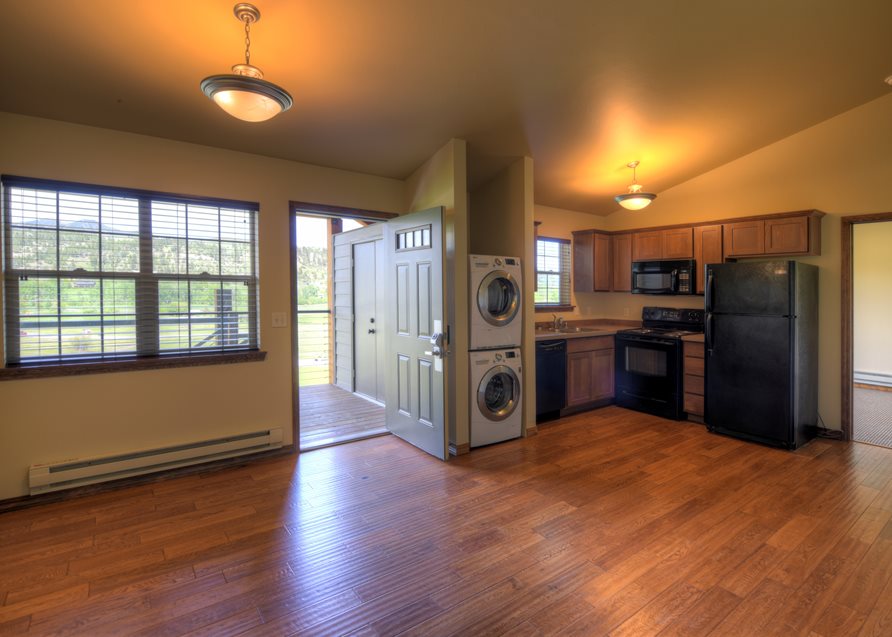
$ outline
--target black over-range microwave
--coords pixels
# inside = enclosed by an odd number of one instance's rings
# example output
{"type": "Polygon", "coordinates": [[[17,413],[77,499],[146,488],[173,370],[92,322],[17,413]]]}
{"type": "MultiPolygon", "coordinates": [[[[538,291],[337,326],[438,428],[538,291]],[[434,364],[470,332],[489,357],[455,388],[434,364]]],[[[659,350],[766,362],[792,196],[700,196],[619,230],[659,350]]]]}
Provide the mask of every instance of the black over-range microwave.
{"type": "Polygon", "coordinates": [[[696,260],[666,260],[664,261],[637,261],[632,263],[632,293],[643,294],[660,294],[683,295],[696,293],[696,260]]]}

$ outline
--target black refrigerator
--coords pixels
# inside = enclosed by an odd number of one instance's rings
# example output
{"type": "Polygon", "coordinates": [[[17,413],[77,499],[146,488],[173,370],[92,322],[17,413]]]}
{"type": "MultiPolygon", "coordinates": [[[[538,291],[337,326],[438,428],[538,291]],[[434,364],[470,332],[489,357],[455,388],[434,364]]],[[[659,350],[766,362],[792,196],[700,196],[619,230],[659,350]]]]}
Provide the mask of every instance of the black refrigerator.
{"type": "Polygon", "coordinates": [[[705,423],[710,431],[789,449],[796,449],[815,435],[817,423],[818,367],[818,267],[791,261],[771,261],[707,265],[705,288],[706,331],[705,384],[705,423]]]}

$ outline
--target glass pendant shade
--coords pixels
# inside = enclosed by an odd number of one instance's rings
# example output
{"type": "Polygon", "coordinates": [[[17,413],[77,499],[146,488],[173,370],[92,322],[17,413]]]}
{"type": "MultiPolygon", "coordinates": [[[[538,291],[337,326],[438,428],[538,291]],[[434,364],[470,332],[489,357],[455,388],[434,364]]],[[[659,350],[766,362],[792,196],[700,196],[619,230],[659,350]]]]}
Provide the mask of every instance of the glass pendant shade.
{"type": "Polygon", "coordinates": [[[630,210],[640,210],[646,207],[656,198],[655,194],[637,191],[615,196],[615,200],[623,207],[630,210]]]}
{"type": "Polygon", "coordinates": [[[201,84],[202,91],[227,113],[236,118],[250,122],[259,122],[268,120],[291,107],[293,102],[291,96],[278,86],[258,78],[241,75],[219,75],[206,78],[201,84]]]}

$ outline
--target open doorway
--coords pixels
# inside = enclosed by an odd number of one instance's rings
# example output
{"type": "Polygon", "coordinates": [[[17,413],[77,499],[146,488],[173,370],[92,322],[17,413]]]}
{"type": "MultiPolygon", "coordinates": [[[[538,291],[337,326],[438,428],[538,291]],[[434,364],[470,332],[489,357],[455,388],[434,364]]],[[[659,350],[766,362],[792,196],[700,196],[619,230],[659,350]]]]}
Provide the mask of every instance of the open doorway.
{"type": "Polygon", "coordinates": [[[889,260],[889,248],[892,244],[892,220],[854,225],[852,241],[853,319],[853,401],[852,440],[892,448],[892,340],[888,336],[888,320],[892,313],[892,264],[889,260]]]}
{"type": "Polygon", "coordinates": [[[381,220],[340,214],[326,207],[292,205],[292,269],[294,296],[296,403],[300,450],[305,450],[388,433],[385,424],[383,374],[383,282],[385,254],[380,244],[383,239],[381,220]]]}
{"type": "Polygon", "coordinates": [[[892,309],[892,265],[888,258],[889,247],[892,243],[892,213],[843,218],[843,360],[844,366],[843,411],[843,430],[851,440],[892,448],[892,341],[888,337],[888,318],[892,309]]]}

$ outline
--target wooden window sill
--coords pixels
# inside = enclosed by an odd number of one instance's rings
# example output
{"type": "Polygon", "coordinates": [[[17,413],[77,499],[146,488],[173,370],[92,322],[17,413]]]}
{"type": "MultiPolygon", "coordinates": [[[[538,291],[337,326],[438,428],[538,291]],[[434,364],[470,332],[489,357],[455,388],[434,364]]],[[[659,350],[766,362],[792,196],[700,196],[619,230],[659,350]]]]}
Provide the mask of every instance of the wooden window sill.
{"type": "Polygon", "coordinates": [[[567,312],[575,310],[575,305],[535,305],[535,312],[549,312],[553,313],[560,312],[567,312]]]}
{"type": "Polygon", "coordinates": [[[32,379],[90,374],[149,370],[264,361],[267,355],[266,351],[251,350],[233,352],[149,357],[104,361],[12,366],[0,369],[0,381],[32,379]]]}

